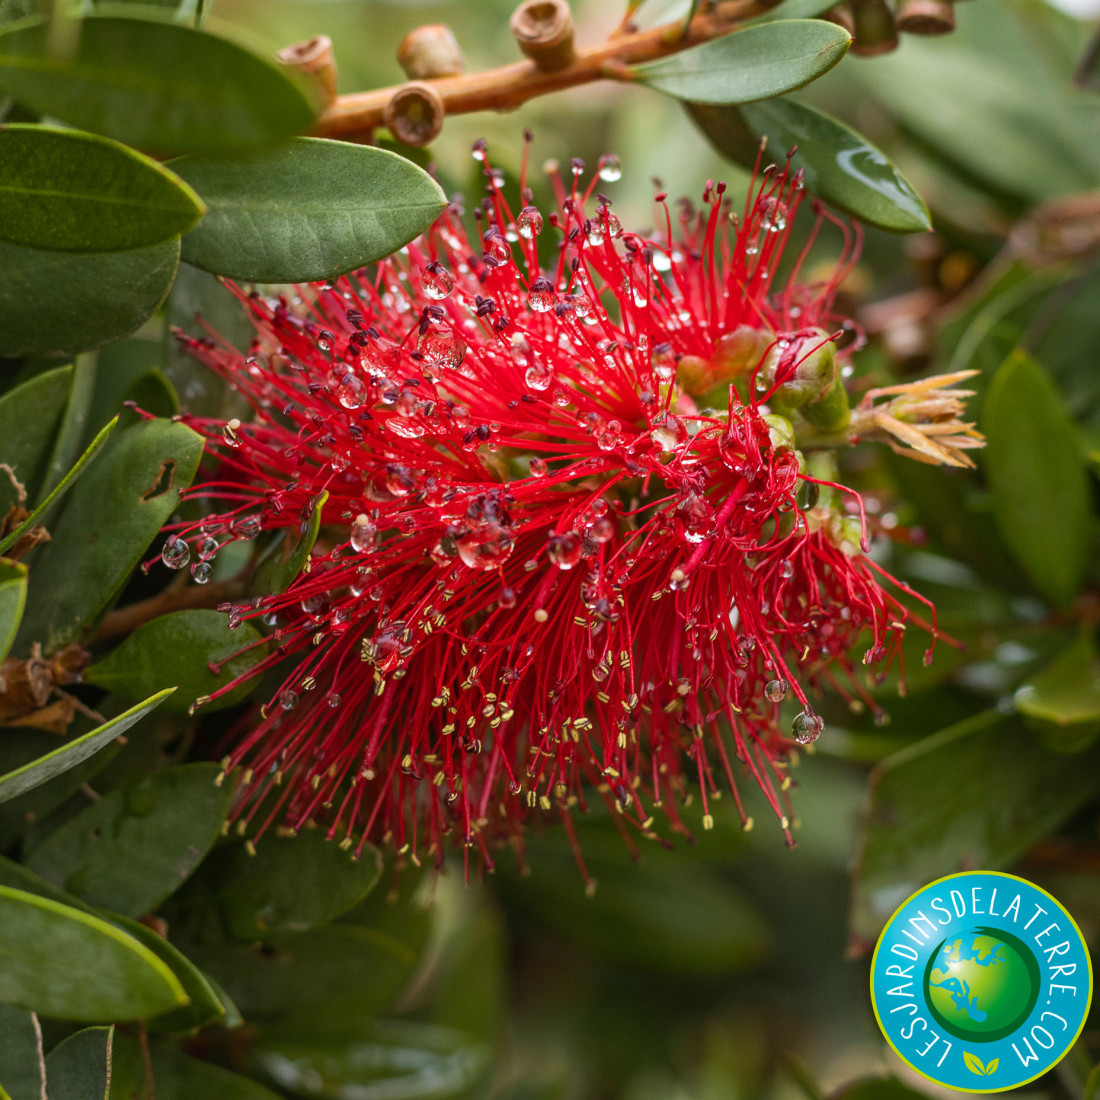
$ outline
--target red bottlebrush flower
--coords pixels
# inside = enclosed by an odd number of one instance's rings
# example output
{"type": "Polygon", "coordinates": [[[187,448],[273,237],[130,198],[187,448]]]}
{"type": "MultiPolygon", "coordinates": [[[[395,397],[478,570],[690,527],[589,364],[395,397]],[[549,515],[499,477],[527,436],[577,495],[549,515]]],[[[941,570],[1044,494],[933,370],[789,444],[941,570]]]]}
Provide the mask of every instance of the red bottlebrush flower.
{"type": "Polygon", "coordinates": [[[707,799],[723,776],[747,825],[736,778],[756,782],[790,838],[785,791],[793,747],[815,740],[822,728],[802,685],[851,673],[848,654],[864,636],[867,662],[890,663],[910,612],[882,585],[860,520],[844,513],[841,487],[810,477],[780,403],[830,430],[843,430],[848,412],[839,378],[832,299],[855,245],[824,286],[774,281],[800,195],[800,176],[768,169],[735,218],[721,184],[707,184],[701,212],[681,204],[676,233],[661,194],[666,230],[653,240],[624,232],[606,199],[581,190],[578,161],[570,191],[555,175],[559,206],[544,222],[560,239],[555,261],[544,267],[538,249],[545,217],[530,204],[513,215],[486,164],[489,192],[477,213],[482,241],[469,241],[453,208],[425,236],[374,268],[276,300],[239,291],[259,334],[247,357],[212,340],[187,340],[192,351],[246,397],[255,413],[250,423],[188,419],[219,457],[218,474],[189,493],[220,511],[169,536],[163,558],[178,569],[189,561],[189,541],[202,542],[200,560],[228,541],[281,530],[293,541],[319,508],[322,534],[306,567],[288,590],[230,610],[231,625],[252,617],[274,624],[272,650],[252,672],[278,667],[283,683],[230,752],[227,766],[243,767],[238,815],[255,836],[279,821],[292,830],[315,818],[335,837],[384,836],[399,849],[441,858],[446,836],[477,849],[490,866],[492,845],[541,810],[567,815],[595,790],[638,832],[651,835],[658,807],[675,831],[687,832],[676,807],[691,781],[700,784],[704,828],[710,825],[707,799]],[[790,692],[802,707],[791,728],[779,728],[780,704],[790,692]],[[716,408],[698,408],[692,396],[708,392],[716,408]]]}

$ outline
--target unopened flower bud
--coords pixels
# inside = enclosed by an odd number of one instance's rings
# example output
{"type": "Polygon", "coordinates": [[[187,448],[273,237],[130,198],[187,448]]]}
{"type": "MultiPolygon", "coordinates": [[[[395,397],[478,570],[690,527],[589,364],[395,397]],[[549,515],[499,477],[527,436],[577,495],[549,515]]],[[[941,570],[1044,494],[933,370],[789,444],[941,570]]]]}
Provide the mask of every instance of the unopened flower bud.
{"type": "Polygon", "coordinates": [[[286,66],[300,70],[315,80],[327,104],[336,98],[337,91],[337,73],[332,40],[328,36],[319,35],[281,49],[277,55],[279,61],[286,66]]]}
{"type": "Polygon", "coordinates": [[[955,29],[955,16],[951,0],[899,0],[895,19],[898,31],[923,35],[933,35],[949,33],[955,29]]]}
{"type": "Polygon", "coordinates": [[[718,385],[725,385],[754,371],[768,351],[771,340],[768,330],[742,325],[719,337],[715,342],[712,356],[708,359],[690,355],[682,357],[677,365],[677,379],[685,391],[694,396],[707,394],[718,385]]]}
{"type": "Polygon", "coordinates": [[[763,419],[769,430],[769,437],[773,450],[796,450],[796,440],[794,428],[790,420],[783,416],[776,414],[764,415],[763,419]]]}
{"type": "Polygon", "coordinates": [[[439,96],[430,85],[420,82],[410,82],[396,91],[385,109],[384,120],[396,139],[404,144],[419,147],[429,144],[441,131],[445,115],[445,109],[439,96]]]}
{"type": "Polygon", "coordinates": [[[551,71],[567,67],[574,58],[573,38],[574,28],[572,13],[566,0],[524,0],[514,12],[510,21],[510,28],[521,49],[540,69],[551,71]]]}
{"type": "Polygon", "coordinates": [[[459,75],[465,71],[465,60],[454,33],[445,24],[430,24],[415,28],[406,35],[397,49],[397,60],[408,77],[414,80],[427,80],[441,77],[459,75]]]}

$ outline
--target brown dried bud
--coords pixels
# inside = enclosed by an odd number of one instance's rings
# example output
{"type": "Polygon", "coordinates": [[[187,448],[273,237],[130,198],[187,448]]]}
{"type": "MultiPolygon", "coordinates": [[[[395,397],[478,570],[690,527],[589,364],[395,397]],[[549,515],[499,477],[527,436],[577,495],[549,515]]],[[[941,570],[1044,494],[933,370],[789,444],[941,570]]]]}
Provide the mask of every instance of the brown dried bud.
{"type": "Polygon", "coordinates": [[[416,28],[407,34],[397,49],[397,60],[408,77],[414,80],[427,80],[442,77],[459,75],[465,71],[465,60],[454,33],[445,24],[431,24],[416,28]]]}
{"type": "Polygon", "coordinates": [[[314,78],[321,90],[326,103],[333,102],[337,93],[337,75],[332,42],[328,36],[319,35],[280,50],[277,57],[280,62],[289,67],[296,68],[314,78]]]}
{"type": "Polygon", "coordinates": [[[567,67],[574,58],[573,40],[574,26],[571,10],[565,0],[524,0],[511,16],[510,28],[525,55],[533,60],[540,69],[549,71],[567,67]]]}
{"type": "Polygon", "coordinates": [[[822,18],[832,22],[844,28],[854,39],[855,29],[855,24],[851,11],[846,4],[838,4],[833,7],[823,14],[822,18]]]}
{"type": "Polygon", "coordinates": [[[396,91],[385,108],[384,121],[397,140],[406,145],[420,147],[429,144],[441,131],[445,115],[445,109],[441,98],[429,84],[418,82],[410,82],[396,91]]]}
{"type": "Polygon", "coordinates": [[[899,0],[896,17],[896,24],[899,31],[921,35],[932,35],[948,33],[955,29],[955,18],[952,0],[899,0]]]}
{"type": "Polygon", "coordinates": [[[892,14],[884,0],[850,0],[854,29],[853,53],[865,56],[872,56],[892,51],[898,44],[897,31],[892,14]]]}

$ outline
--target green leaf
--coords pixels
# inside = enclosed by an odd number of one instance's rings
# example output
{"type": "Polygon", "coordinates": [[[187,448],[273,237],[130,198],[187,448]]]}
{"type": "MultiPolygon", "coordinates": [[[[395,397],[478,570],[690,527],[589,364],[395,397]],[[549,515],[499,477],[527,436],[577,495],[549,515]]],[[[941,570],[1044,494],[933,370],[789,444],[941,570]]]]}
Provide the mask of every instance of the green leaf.
{"type": "Polygon", "coordinates": [[[249,942],[322,927],[352,908],[376,886],[381,872],[381,857],[376,849],[366,844],[362,858],[356,859],[334,841],[326,839],[323,830],[307,830],[293,837],[267,836],[255,847],[252,854],[243,842],[224,847],[213,854],[203,872],[202,889],[213,902],[229,935],[249,942]]]}
{"type": "Polygon", "coordinates": [[[40,1026],[33,1013],[0,1004],[0,1084],[12,1100],[40,1100],[45,1094],[45,1070],[40,1026]]]}
{"type": "Polygon", "coordinates": [[[175,688],[168,688],[154,695],[111,720],[87,733],[68,742],[55,750],[24,765],[15,770],[0,776],[0,802],[5,802],[47,782],[82,763],[98,752],[154,709],[174,692],[175,688]]]}
{"type": "MultiPolygon", "coordinates": [[[[23,865],[0,857],[0,884],[78,909],[109,922],[136,940],[164,962],[179,980],[190,1001],[187,1005],[156,1017],[152,1028],[157,1031],[190,1030],[223,1017],[225,1009],[220,998],[204,975],[174,946],[146,925],[114,913],[99,911],[36,875],[23,865]]],[[[3,1049],[0,1045],[0,1081],[3,1081],[3,1049]]],[[[4,1010],[0,1007],[0,1022],[4,1010]]]]}
{"type": "Polygon", "coordinates": [[[167,242],[197,226],[205,209],[191,188],[161,164],[115,141],[91,134],[24,124],[9,124],[0,129],[0,239],[32,248],[97,253],[134,249],[167,242]]]}
{"type": "Polygon", "coordinates": [[[87,1028],[71,1035],[50,1052],[46,1059],[47,1090],[50,1100],[107,1100],[110,1083],[114,1027],[87,1028]]]}
{"type": "Polygon", "coordinates": [[[26,601],[27,583],[27,566],[0,558],[0,661],[6,658],[15,639],[22,617],[26,601]]]}
{"type": "Polygon", "coordinates": [[[851,35],[837,24],[815,20],[786,20],[755,25],[653,62],[632,67],[629,72],[636,79],[650,87],[689,102],[713,104],[737,104],[770,98],[794,90],[821,76],[841,60],[851,44],[851,35]]]}
{"type": "Polygon", "coordinates": [[[105,918],[143,945],[169,967],[181,984],[191,1003],[153,1019],[149,1027],[156,1032],[189,1031],[223,1019],[226,1014],[225,1006],[207,978],[189,959],[166,939],[138,921],[107,911],[105,918]]]}
{"type": "Polygon", "coordinates": [[[384,1100],[398,1096],[405,1100],[443,1100],[464,1097],[489,1068],[490,1049],[458,1031],[414,1021],[381,1021],[366,1029],[360,1039],[340,1046],[292,1042],[258,1046],[253,1053],[257,1063],[275,1082],[303,1097],[355,1096],[356,1100],[384,1100]]]}
{"type": "Polygon", "coordinates": [[[17,890],[0,886],[0,925],[5,931],[0,940],[0,1001],[30,1009],[43,1015],[76,1021],[133,1020],[150,1017],[183,1005],[187,999],[182,986],[165,964],[131,937],[105,921],[75,909],[17,890]]]}
{"type": "MultiPolygon", "coordinates": [[[[158,618],[138,628],[107,656],[85,671],[85,680],[129,698],[138,697],[172,682],[180,689],[166,709],[186,713],[198,699],[209,696],[267,655],[264,647],[257,647],[237,658],[232,655],[262,639],[261,633],[247,621],[234,630],[228,628],[226,614],[212,610],[182,610],[158,618]],[[221,669],[216,675],[209,670],[211,662],[221,669]]],[[[233,705],[249,694],[257,682],[251,680],[205,706],[203,713],[233,705]]]]}
{"type": "Polygon", "coordinates": [[[1036,590],[1057,606],[1071,603],[1083,581],[1089,558],[1089,527],[1091,512],[1088,478],[1075,426],[1051,380],[1031,357],[1019,350],[1010,355],[992,380],[982,408],[981,426],[987,437],[987,446],[981,453],[982,463],[992,494],[996,519],[1011,554],[1027,574],[1036,590]]]}
{"type": "Polygon", "coordinates": [[[47,496],[10,535],[0,542],[0,554],[5,553],[23,534],[42,521],[45,514],[54,503],[62,497],[80,476],[107,440],[118,423],[117,415],[96,436],[77,462],[47,496]]]}
{"type": "Polygon", "coordinates": [[[277,937],[262,944],[185,945],[187,955],[220,984],[249,1021],[278,1021],[288,1034],[323,1035],[360,1029],[363,1023],[388,1010],[412,976],[420,955],[393,936],[370,928],[335,923],[310,932],[277,937]]]}
{"type": "MultiPolygon", "coordinates": [[[[990,48],[975,36],[954,35],[933,41],[909,35],[904,48],[879,58],[867,58],[844,70],[863,94],[890,112],[906,133],[927,144],[942,159],[995,193],[1030,203],[1095,187],[1097,166],[1096,152],[1080,135],[1095,128],[1099,117],[1095,104],[1065,87],[1067,74],[1041,61],[1041,51],[1033,41],[1025,41],[1026,62],[1015,62],[990,48]]],[[[989,29],[1007,21],[998,8],[991,13],[976,9],[972,18],[986,18],[989,29]]]]}
{"type": "Polygon", "coordinates": [[[14,387],[0,398],[0,459],[12,468],[12,475],[0,470],[0,519],[20,498],[13,480],[18,480],[25,493],[25,504],[35,500],[55,436],[65,410],[73,379],[73,368],[68,365],[43,372],[14,387]]]}
{"type": "Polygon", "coordinates": [[[219,837],[233,795],[230,785],[215,785],[221,769],[215,764],[197,763],[168,768],[154,773],[130,788],[115,790],[65,822],[32,851],[26,861],[28,869],[92,905],[135,918],[153,910],[189,877],[219,837]]]}
{"type": "Polygon", "coordinates": [[[391,254],[425,230],[446,207],[446,198],[438,183],[409,160],[381,149],[331,140],[300,138],[271,152],[234,158],[188,157],[172,162],[172,169],[200,193],[210,209],[206,219],[182,241],[184,261],[223,276],[258,282],[299,282],[329,279],[391,254]]]}
{"type": "Polygon", "coordinates": [[[320,529],[323,506],[327,501],[329,493],[325,490],[316,499],[310,517],[303,525],[301,535],[287,555],[285,551],[285,541],[282,552],[277,549],[257,570],[251,584],[252,591],[264,595],[284,592],[301,572],[317,539],[320,529]]]}
{"type": "Polygon", "coordinates": [[[311,128],[319,106],[308,82],[262,52],[232,39],[121,8],[126,14],[95,13],[82,19],[73,55],[51,53],[48,20],[28,21],[0,34],[0,87],[30,108],[137,147],[163,153],[194,150],[223,151],[272,145],[311,128]]]}
{"type": "Polygon", "coordinates": [[[64,416],[59,427],[50,456],[42,486],[42,493],[47,494],[60,484],[71,467],[78,459],[82,449],[87,427],[87,413],[95,387],[98,357],[92,353],[77,355],[73,367],[73,380],[64,416]]]}
{"type": "Polygon", "coordinates": [[[1090,746],[1100,734],[1100,658],[1089,630],[1085,630],[1048,665],[1017,690],[1014,699],[1017,709],[1040,735],[1047,746],[1056,751],[1078,752],[1090,746]]]}
{"type": "Polygon", "coordinates": [[[863,827],[852,872],[851,933],[855,947],[869,947],[897,905],[926,882],[966,867],[1004,868],[1062,823],[1100,789],[1100,751],[1074,756],[1057,755],[1042,748],[1016,718],[989,711],[937,733],[885,759],[871,774],[863,827]]]}
{"type": "MultiPolygon", "coordinates": [[[[280,1100],[279,1096],[252,1079],[233,1073],[214,1064],[184,1055],[173,1049],[153,1048],[152,1061],[156,1090],[156,1100],[280,1100]]],[[[120,1034],[116,1039],[116,1049],[140,1057],[140,1049],[135,1040],[120,1034]]],[[[153,1100],[145,1094],[141,1093],[142,1100],[153,1100]]]]}
{"type": "Polygon", "coordinates": [[[0,355],[8,357],[34,356],[53,357],[95,348],[132,333],[161,306],[172,284],[179,261],[179,241],[126,252],[73,255],[27,248],[0,242],[0,355]]]}
{"type": "Polygon", "coordinates": [[[117,431],[102,455],[74,488],[67,506],[35,566],[30,585],[30,604],[20,637],[27,642],[40,640],[48,653],[69,643],[94,624],[118,593],[153,540],[177,506],[180,492],[191,484],[203,449],[202,438],[184,424],[153,420],[117,431]]]}
{"type": "Polygon", "coordinates": [[[731,159],[751,166],[756,158],[760,137],[768,138],[767,156],[781,159],[792,146],[798,147],[791,166],[804,172],[806,188],[826,201],[866,223],[892,232],[917,232],[931,229],[930,215],[922,199],[885,155],[860,135],[832,117],[786,98],[733,109],[691,105],[689,111],[712,144],[731,159]]]}

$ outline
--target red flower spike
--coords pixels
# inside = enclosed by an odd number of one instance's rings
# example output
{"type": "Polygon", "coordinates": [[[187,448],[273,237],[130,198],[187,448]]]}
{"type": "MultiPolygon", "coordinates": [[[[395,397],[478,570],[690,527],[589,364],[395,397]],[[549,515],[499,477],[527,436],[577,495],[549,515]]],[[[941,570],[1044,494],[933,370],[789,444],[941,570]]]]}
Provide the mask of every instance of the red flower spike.
{"type": "Polygon", "coordinates": [[[826,285],[773,284],[801,192],[799,175],[769,168],[737,216],[718,185],[707,183],[702,212],[680,205],[677,235],[661,195],[665,233],[653,241],[623,231],[607,200],[581,192],[576,161],[570,190],[556,177],[560,209],[546,217],[528,202],[514,218],[478,145],[490,187],[477,213],[481,242],[469,240],[453,208],[422,238],[375,268],[277,300],[238,291],[259,333],[247,357],[214,341],[180,338],[249,401],[255,416],[247,423],[186,418],[219,457],[217,473],[188,496],[218,509],[198,525],[173,529],[162,558],[175,569],[230,542],[280,530],[293,542],[321,507],[322,536],[289,591],[229,609],[230,626],[256,617],[273,626],[273,650],[248,675],[277,667],[285,678],[228,756],[226,766],[244,768],[236,811],[242,831],[258,836],[278,821],[293,831],[315,819],[351,847],[354,835],[381,836],[399,850],[440,860],[447,836],[476,849],[491,868],[493,845],[542,810],[568,815],[594,787],[630,828],[652,837],[659,807],[675,832],[689,833],[675,806],[698,780],[704,814],[722,776],[747,826],[735,777],[756,781],[789,838],[788,771],[794,744],[814,741],[822,728],[799,681],[855,681],[846,656],[861,635],[868,636],[867,662],[891,662],[909,614],[860,551],[861,522],[816,501],[819,482],[806,475],[790,423],[764,405],[847,323],[832,314],[833,293],[855,255],[854,241],[826,285]],[[543,269],[536,246],[547,222],[562,236],[556,262],[543,269]],[[778,725],[779,706],[790,690],[803,707],[789,732],[778,725]],[[696,407],[701,385],[721,394],[721,410],[696,407]]]}

